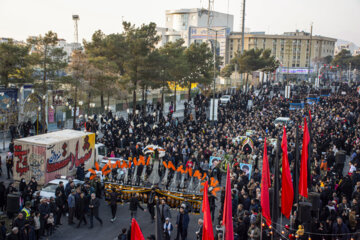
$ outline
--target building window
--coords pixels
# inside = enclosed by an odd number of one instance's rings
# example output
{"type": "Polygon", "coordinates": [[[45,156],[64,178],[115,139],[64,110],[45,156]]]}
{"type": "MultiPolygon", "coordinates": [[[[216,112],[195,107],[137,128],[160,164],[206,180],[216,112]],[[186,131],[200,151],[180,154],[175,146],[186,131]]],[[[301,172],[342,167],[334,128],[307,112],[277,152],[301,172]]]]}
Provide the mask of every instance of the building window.
{"type": "Polygon", "coordinates": [[[170,18],[168,17],[166,17],[166,21],[169,22],[170,20],[170,18]]]}
{"type": "Polygon", "coordinates": [[[296,63],[296,67],[299,67],[301,65],[297,64],[296,63]]]}
{"type": "Polygon", "coordinates": [[[292,64],[292,67],[295,67],[295,64],[292,64]]]}

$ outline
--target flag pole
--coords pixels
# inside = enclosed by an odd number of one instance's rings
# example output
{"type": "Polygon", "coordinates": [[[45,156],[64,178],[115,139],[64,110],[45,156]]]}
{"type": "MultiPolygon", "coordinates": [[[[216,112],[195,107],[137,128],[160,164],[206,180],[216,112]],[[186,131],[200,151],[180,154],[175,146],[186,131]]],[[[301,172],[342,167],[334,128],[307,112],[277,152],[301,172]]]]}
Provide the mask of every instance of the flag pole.
{"type": "MultiPolygon", "coordinates": [[[[280,145],[280,140],[281,139],[277,138],[276,153],[274,170],[274,182],[273,201],[273,222],[277,223],[279,216],[279,193],[279,163],[280,145]]],[[[272,226],[276,228],[277,225],[272,226]]]]}
{"type": "Polygon", "coordinates": [[[294,173],[295,178],[294,176],[295,182],[294,180],[295,185],[294,189],[295,197],[294,195],[296,206],[297,206],[297,210],[298,212],[299,194],[299,185],[298,187],[299,181],[299,162],[300,158],[299,143],[299,126],[296,126],[296,133],[295,150],[295,156],[294,173]]]}
{"type": "Polygon", "coordinates": [[[260,220],[261,218],[260,225],[261,229],[260,234],[260,239],[264,239],[262,238],[263,232],[263,220],[262,211],[260,214],[260,220]]]}

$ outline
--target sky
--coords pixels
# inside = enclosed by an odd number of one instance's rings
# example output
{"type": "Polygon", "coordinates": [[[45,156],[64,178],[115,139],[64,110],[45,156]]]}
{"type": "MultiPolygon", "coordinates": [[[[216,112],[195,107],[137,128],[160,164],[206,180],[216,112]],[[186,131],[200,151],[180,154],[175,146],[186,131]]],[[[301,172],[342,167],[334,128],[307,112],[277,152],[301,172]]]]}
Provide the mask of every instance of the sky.
{"type": "MultiPolygon", "coordinates": [[[[76,14],[80,15],[79,30],[79,40],[85,39],[90,40],[92,34],[100,28],[106,34],[122,32],[122,19],[138,25],[145,23],[154,22],[160,27],[165,25],[165,10],[169,10],[185,8],[199,8],[208,6],[208,0],[77,0],[0,0],[0,37],[7,37],[19,40],[24,40],[28,37],[43,34],[50,30],[55,31],[59,37],[65,39],[70,42],[74,41],[74,27],[71,15],[76,14]]],[[[360,0],[246,0],[246,20],[245,27],[253,31],[263,31],[274,34],[298,30],[310,31],[310,26],[313,22],[313,34],[351,41],[360,47],[360,21],[358,13],[360,9],[360,0]]],[[[242,0],[214,0],[214,10],[234,15],[234,31],[240,31],[241,19],[242,0]]]]}

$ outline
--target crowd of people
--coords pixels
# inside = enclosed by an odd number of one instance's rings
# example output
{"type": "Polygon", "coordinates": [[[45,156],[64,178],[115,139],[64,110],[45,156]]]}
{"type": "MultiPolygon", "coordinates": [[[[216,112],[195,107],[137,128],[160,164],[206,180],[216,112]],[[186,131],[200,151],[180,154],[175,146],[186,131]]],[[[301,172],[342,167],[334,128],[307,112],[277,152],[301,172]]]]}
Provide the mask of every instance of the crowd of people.
{"type": "MultiPolygon", "coordinates": [[[[164,115],[155,109],[151,113],[130,115],[128,120],[112,116],[111,113],[101,117],[100,124],[95,131],[102,130],[103,136],[98,140],[104,143],[114,156],[123,158],[138,157],[142,152],[142,147],[151,144],[163,147],[167,151],[163,161],[172,161],[176,168],[181,165],[205,172],[221,181],[222,177],[220,166],[208,165],[211,156],[226,158],[232,163],[231,173],[232,179],[233,207],[234,225],[237,239],[260,239],[260,189],[263,145],[265,139],[276,139],[282,135],[282,126],[277,126],[272,122],[278,117],[289,117],[293,123],[287,124],[289,159],[293,178],[294,176],[296,155],[295,142],[296,128],[303,126],[303,118],[307,117],[309,122],[309,109],[311,113],[312,149],[311,169],[311,183],[308,191],[319,193],[321,203],[318,211],[312,211],[311,228],[299,219],[298,205],[294,203],[294,211],[288,225],[275,227],[280,232],[285,232],[292,236],[298,234],[300,238],[327,239],[350,239],[352,233],[357,233],[360,228],[359,213],[360,176],[358,170],[360,155],[359,147],[360,137],[358,128],[360,107],[356,88],[351,88],[344,84],[329,96],[320,98],[315,104],[305,104],[304,108],[293,111],[289,110],[289,99],[285,99],[276,92],[270,97],[270,89],[256,94],[251,91],[247,94],[234,94],[228,104],[219,106],[217,123],[213,124],[208,120],[206,113],[210,99],[198,94],[194,99],[195,111],[186,111],[183,121],[173,117],[170,109],[169,114],[164,115]],[[245,136],[249,129],[252,133],[251,138],[254,145],[250,152],[242,148],[241,144],[233,140],[240,136],[245,136]],[[247,172],[240,170],[239,163],[251,164],[253,168],[250,179],[247,172]],[[348,164],[345,159],[339,156],[351,156],[348,164]],[[344,167],[350,171],[343,174],[344,167]],[[249,108],[249,99],[252,103],[249,108]]],[[[213,200],[211,210],[219,217],[217,223],[221,225],[224,188],[218,202],[213,200]]],[[[297,97],[305,100],[309,93],[320,95],[320,92],[305,85],[297,87],[297,97]]],[[[274,173],[275,145],[269,142],[268,149],[271,172],[274,173]]],[[[271,231],[267,228],[263,233],[263,238],[269,236],[271,231]]]]}
{"type": "MultiPolygon", "coordinates": [[[[304,239],[348,239],[352,237],[360,239],[360,204],[360,173],[358,168],[360,159],[360,138],[359,121],[360,107],[358,93],[355,89],[343,84],[337,91],[313,104],[294,111],[289,110],[289,100],[278,95],[278,91],[270,87],[259,92],[237,93],[233,95],[228,103],[218,107],[217,122],[209,122],[207,113],[210,103],[210,98],[199,94],[190,102],[186,104],[183,119],[173,117],[173,104],[166,115],[160,106],[144,108],[134,114],[129,114],[128,119],[115,116],[110,112],[100,116],[95,116],[86,122],[86,130],[97,132],[97,141],[105,144],[110,156],[127,159],[142,156],[144,147],[150,144],[162,147],[166,152],[161,161],[172,162],[176,167],[192,168],[217,179],[222,186],[224,176],[220,164],[209,164],[211,157],[218,157],[231,163],[232,208],[233,212],[235,239],[270,239],[272,234],[285,239],[297,238],[304,239]],[[304,117],[310,118],[309,109],[311,113],[311,140],[312,146],[309,191],[319,193],[319,208],[311,212],[311,219],[304,220],[299,217],[299,206],[295,200],[292,217],[276,223],[270,228],[261,225],[260,188],[264,139],[276,139],[282,135],[282,126],[277,126],[272,122],[278,117],[289,117],[292,122],[287,125],[289,161],[294,183],[296,154],[296,128],[302,128],[304,117]],[[252,149],[245,149],[235,138],[246,135],[251,130],[252,149]],[[240,167],[241,163],[252,165],[252,172],[243,171],[240,167]],[[344,173],[343,169],[350,169],[344,173]]],[[[0,182],[0,205],[6,206],[6,194],[20,190],[25,207],[15,218],[11,234],[8,239],[35,239],[55,231],[61,223],[61,217],[68,213],[68,224],[74,224],[74,218],[78,218],[77,227],[87,223],[88,214],[91,228],[95,217],[102,226],[103,222],[99,215],[100,198],[102,197],[100,182],[85,180],[84,184],[77,186],[70,182],[65,186],[61,183],[56,190],[56,197],[46,201],[32,195],[36,190],[33,181],[27,184],[22,181],[18,190],[11,184],[6,188],[0,182]]],[[[186,204],[181,205],[176,217],[171,218],[170,209],[164,198],[160,206],[160,216],[165,239],[187,240],[189,222],[191,222],[190,210],[186,204]]],[[[215,239],[222,240],[223,232],[221,225],[225,191],[223,187],[216,197],[212,196],[209,200],[213,223],[216,227],[215,239]]],[[[276,144],[268,140],[268,148],[270,171],[273,179],[276,144]]],[[[135,194],[129,201],[131,216],[136,218],[138,208],[145,211],[135,194]]],[[[320,95],[316,90],[305,85],[296,87],[298,98],[305,98],[309,92],[320,95]]],[[[114,190],[111,196],[112,221],[115,221],[118,193],[114,190]]],[[[130,239],[128,225],[124,227],[117,239],[130,239]]],[[[196,233],[197,239],[201,239],[203,220],[199,219],[196,233]]],[[[154,201],[150,201],[146,207],[154,221],[154,201]]],[[[156,192],[151,191],[149,199],[155,199],[156,192]]],[[[160,168],[159,174],[160,178],[164,176],[164,171],[160,168]]],[[[155,239],[152,235],[147,239],[155,239]]]]}

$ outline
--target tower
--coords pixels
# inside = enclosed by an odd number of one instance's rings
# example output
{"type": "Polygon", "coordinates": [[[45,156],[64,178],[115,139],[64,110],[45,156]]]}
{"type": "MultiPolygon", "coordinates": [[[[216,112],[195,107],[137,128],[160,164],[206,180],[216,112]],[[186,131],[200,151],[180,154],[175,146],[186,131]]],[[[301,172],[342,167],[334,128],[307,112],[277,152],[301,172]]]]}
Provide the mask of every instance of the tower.
{"type": "Polygon", "coordinates": [[[75,43],[78,43],[78,21],[80,20],[79,15],[72,15],[72,18],[74,22],[74,39],[75,43]]]}

